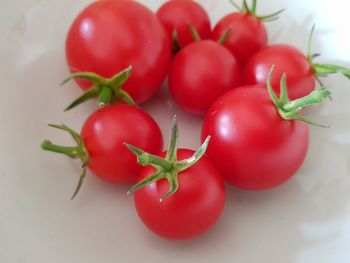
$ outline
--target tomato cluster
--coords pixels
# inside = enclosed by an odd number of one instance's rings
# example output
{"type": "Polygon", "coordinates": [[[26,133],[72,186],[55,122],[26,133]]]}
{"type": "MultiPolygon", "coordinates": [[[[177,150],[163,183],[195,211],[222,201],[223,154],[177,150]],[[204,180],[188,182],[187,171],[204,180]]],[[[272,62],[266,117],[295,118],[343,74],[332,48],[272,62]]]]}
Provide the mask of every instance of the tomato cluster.
{"type": "Polygon", "coordinates": [[[171,0],[162,5],[156,14],[142,4],[132,0],[99,0],[84,9],[73,22],[66,38],[66,57],[71,74],[62,84],[74,79],[84,92],[65,109],[69,110],[88,100],[97,98],[99,109],[88,117],[79,134],[63,124],[49,126],[68,132],[76,142],[76,146],[60,146],[46,140],[42,144],[43,149],[80,159],[82,163],[82,173],[73,196],[75,197],[82,185],[88,169],[95,175],[105,181],[118,184],[135,183],[129,192],[134,194],[135,206],[139,216],[146,226],[158,235],[172,239],[185,239],[200,235],[213,226],[221,216],[225,205],[225,181],[232,186],[250,190],[262,190],[276,187],[295,175],[302,164],[307,153],[309,137],[309,125],[322,126],[304,117],[301,113],[304,107],[321,102],[331,94],[322,84],[319,77],[333,73],[341,73],[350,78],[350,69],[330,64],[316,64],[310,46],[307,55],[287,44],[267,44],[268,34],[263,22],[276,19],[283,10],[264,16],[257,15],[257,0],[252,0],[251,6],[244,0],[242,7],[231,1],[238,10],[224,17],[211,29],[209,16],[200,4],[191,0],[171,0]],[[201,136],[202,144],[198,150],[178,149],[178,125],[174,116],[170,144],[163,153],[163,139],[161,130],[153,118],[139,107],[157,93],[167,75],[170,93],[175,102],[185,111],[204,118],[201,136]],[[316,81],[322,86],[315,90],[316,81]]]}

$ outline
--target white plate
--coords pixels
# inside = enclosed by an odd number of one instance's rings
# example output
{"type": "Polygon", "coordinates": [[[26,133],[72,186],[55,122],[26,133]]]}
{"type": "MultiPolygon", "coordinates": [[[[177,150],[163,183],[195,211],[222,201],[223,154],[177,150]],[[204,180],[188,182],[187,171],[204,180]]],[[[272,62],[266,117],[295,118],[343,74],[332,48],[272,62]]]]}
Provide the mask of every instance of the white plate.
{"type": "MultiPolygon", "coordinates": [[[[229,188],[226,208],[222,218],[215,228],[199,238],[189,241],[168,241],[155,236],[144,227],[136,215],[133,205],[133,198],[125,195],[127,188],[106,184],[90,174],[76,201],[69,200],[78,178],[79,163],[60,156],[41,151],[39,145],[44,138],[50,138],[56,142],[71,143],[66,135],[49,129],[45,124],[63,122],[79,130],[84,120],[95,108],[93,101],[67,113],[63,113],[62,109],[81,92],[73,83],[60,88],[59,83],[68,73],[65,62],[64,45],[65,35],[71,22],[80,10],[91,1],[87,0],[15,0],[0,2],[0,70],[1,74],[0,125],[0,263],[26,262],[30,263],[123,262],[204,262],[323,263],[350,263],[350,108],[348,103],[350,96],[350,83],[340,76],[329,78],[326,82],[333,92],[333,103],[327,102],[310,113],[314,119],[334,125],[332,129],[312,128],[309,154],[299,174],[284,185],[274,190],[263,192],[250,192],[229,188]]],[[[259,11],[263,14],[286,7],[286,11],[279,21],[267,23],[271,42],[288,42],[305,50],[307,37],[312,24],[317,23],[315,50],[323,53],[321,61],[341,63],[350,66],[349,10],[350,2],[346,0],[321,1],[317,0],[300,0],[288,1],[260,0],[259,11]]],[[[167,143],[172,115],[177,113],[181,132],[181,146],[194,147],[199,146],[199,134],[201,119],[189,116],[173,105],[165,89],[144,108],[160,123],[167,143]]],[[[228,1],[200,0],[202,4],[210,13],[213,23],[225,14],[233,10],[228,1]]],[[[164,1],[158,0],[142,1],[154,10],[164,1]]]]}

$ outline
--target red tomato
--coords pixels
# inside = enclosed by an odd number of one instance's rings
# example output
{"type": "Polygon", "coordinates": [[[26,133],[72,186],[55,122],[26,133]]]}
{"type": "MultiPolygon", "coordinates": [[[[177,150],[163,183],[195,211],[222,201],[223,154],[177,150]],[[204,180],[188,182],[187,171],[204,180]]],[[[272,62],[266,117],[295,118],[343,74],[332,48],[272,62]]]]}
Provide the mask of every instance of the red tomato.
{"type": "Polygon", "coordinates": [[[218,99],[208,112],[204,121],[202,132],[202,139],[211,134],[211,141],[207,150],[207,154],[230,184],[242,188],[252,190],[259,190],[272,188],[284,182],[294,175],[303,163],[308,147],[308,127],[305,123],[293,120],[287,121],[281,118],[267,91],[265,86],[251,86],[238,88],[227,93],[218,99]]]}
{"type": "Polygon", "coordinates": [[[286,73],[287,79],[288,94],[291,99],[295,99],[306,96],[308,94],[315,88],[315,81],[314,72],[306,56],[301,51],[294,47],[286,44],[276,44],[274,45],[266,46],[253,56],[246,65],[243,71],[243,82],[248,85],[253,84],[265,84],[270,70],[271,66],[275,64],[274,73],[271,79],[271,84],[275,92],[279,95],[280,80],[283,73],[286,73]]]}
{"type": "Polygon", "coordinates": [[[142,168],[137,164],[135,156],[124,146],[124,141],[142,148],[153,154],[157,154],[161,152],[163,144],[162,134],[159,127],[150,115],[140,109],[123,104],[118,104],[104,107],[93,113],[86,121],[82,128],[81,135],[86,148],[89,154],[89,161],[88,166],[95,175],[106,181],[114,183],[127,183],[134,182],[142,168]]]}
{"type": "Polygon", "coordinates": [[[164,26],[168,34],[169,38],[173,44],[173,49],[177,48],[174,46],[173,39],[174,30],[176,30],[180,47],[183,47],[188,44],[194,41],[189,29],[189,25],[192,25],[197,31],[202,39],[209,39],[211,31],[211,27],[209,17],[205,10],[197,3],[191,0],[173,0],[167,2],[161,6],[157,13],[157,16],[164,26]]]}
{"type": "MultiPolygon", "coordinates": [[[[135,203],[138,214],[145,225],[151,230],[157,234],[166,238],[173,239],[186,239],[194,237],[206,231],[216,223],[223,211],[225,203],[225,188],[223,180],[219,172],[213,164],[206,157],[202,157],[196,164],[179,174],[179,188],[176,193],[163,200],[162,202],[158,201],[169,191],[169,184],[167,180],[163,179],[148,185],[140,189],[135,192],[135,203]]],[[[179,149],[177,153],[179,161],[193,156],[194,151],[186,149],[179,149]]],[[[140,181],[156,171],[152,166],[147,166],[141,171],[140,181]]],[[[164,158],[165,153],[161,154],[164,158]]]]}
{"type": "Polygon", "coordinates": [[[265,27],[260,19],[250,13],[246,13],[236,12],[228,15],[221,19],[214,28],[212,34],[212,39],[216,41],[230,28],[232,28],[232,31],[230,35],[224,45],[234,54],[237,60],[241,67],[260,49],[267,44],[267,32],[265,27]]]}
{"type": "MultiPolygon", "coordinates": [[[[160,87],[167,73],[171,57],[171,48],[165,31],[156,16],[147,8],[141,4],[130,0],[103,0],[95,2],[82,11],[72,24],[66,39],[66,54],[69,67],[72,72],[79,72],[83,71],[94,72],[105,77],[111,77],[131,65],[133,69],[132,75],[122,88],[138,103],[143,103],[155,94],[160,87]]],[[[85,81],[78,81],[79,85],[85,90],[91,86],[85,81]]]]}
{"type": "Polygon", "coordinates": [[[203,40],[192,44],[184,48],[176,55],[171,67],[169,75],[169,87],[171,94],[178,105],[188,112],[197,115],[204,115],[217,98],[229,90],[238,86],[240,77],[239,68],[235,58],[226,48],[219,44],[210,40],[203,40]]]}

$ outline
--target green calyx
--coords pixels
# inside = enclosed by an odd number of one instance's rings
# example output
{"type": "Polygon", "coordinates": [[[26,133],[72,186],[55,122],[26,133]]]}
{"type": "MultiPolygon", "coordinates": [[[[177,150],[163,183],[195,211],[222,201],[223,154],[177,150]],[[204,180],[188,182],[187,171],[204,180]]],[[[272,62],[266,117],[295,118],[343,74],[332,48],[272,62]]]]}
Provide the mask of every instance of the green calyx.
{"type": "Polygon", "coordinates": [[[89,72],[81,72],[72,74],[62,82],[62,86],[73,79],[84,79],[89,81],[92,83],[92,87],[71,103],[65,110],[65,112],[75,107],[88,100],[95,98],[99,98],[99,107],[104,107],[104,106],[112,104],[118,100],[121,100],[130,105],[135,106],[137,105],[132,98],[127,92],[122,89],[122,85],[127,81],[132,72],[132,68],[130,65],[129,67],[117,74],[111,78],[105,78],[102,76],[95,73],[89,72]]]}
{"type": "MultiPolygon", "coordinates": [[[[232,31],[232,28],[228,28],[223,34],[217,41],[218,44],[224,45],[228,39],[232,31]]],[[[201,38],[198,32],[194,26],[190,24],[189,25],[189,29],[193,39],[196,42],[201,40],[201,38]]]]}
{"type": "Polygon", "coordinates": [[[242,0],[242,4],[241,6],[236,3],[235,0],[229,0],[232,5],[238,10],[243,13],[247,13],[253,16],[262,21],[267,22],[273,21],[278,19],[280,14],[286,9],[282,9],[278,11],[271,14],[259,16],[256,12],[257,12],[257,0],[252,0],[252,3],[250,7],[247,1],[248,0],[242,0]]]}
{"type": "Polygon", "coordinates": [[[330,91],[324,88],[319,89],[315,90],[308,95],[304,97],[294,100],[290,101],[288,97],[287,87],[286,82],[286,76],[284,73],[281,79],[280,86],[280,97],[278,98],[271,85],[271,78],[273,71],[274,66],[273,65],[267,79],[267,89],[272,101],[281,117],[286,120],[295,120],[302,121],[308,124],[319,127],[327,128],[331,126],[328,126],[319,124],[300,115],[301,111],[304,107],[320,103],[332,94],[330,91]]]}
{"type": "Polygon", "coordinates": [[[195,152],[193,156],[187,159],[181,160],[177,160],[178,140],[179,135],[178,132],[178,127],[176,117],[174,117],[173,121],[170,144],[167,150],[166,158],[163,158],[147,153],[143,150],[129,144],[125,143],[125,146],[137,156],[137,160],[140,165],[145,166],[149,165],[153,166],[157,171],[144,179],[134,186],[132,188],[128,193],[129,194],[134,192],[152,183],[162,179],[166,179],[169,184],[169,189],[168,193],[163,196],[160,200],[161,201],[170,196],[174,194],[178,190],[179,186],[179,174],[194,165],[198,161],[200,160],[205,153],[208,146],[210,139],[209,135],[199,149],[195,152]]]}
{"type": "Polygon", "coordinates": [[[350,80],[350,68],[348,68],[332,64],[324,64],[314,63],[315,58],[321,56],[319,55],[321,54],[317,53],[316,54],[312,52],[312,41],[314,33],[315,27],[315,25],[313,25],[309,35],[308,41],[307,54],[307,58],[312,69],[315,75],[317,82],[321,85],[319,86],[324,87],[324,85],[320,78],[321,77],[326,77],[331,74],[335,74],[337,73],[341,74],[350,80]]]}
{"type": "Polygon", "coordinates": [[[198,41],[202,40],[201,39],[201,38],[198,32],[194,26],[190,24],[189,25],[189,29],[193,39],[195,42],[198,41]]]}
{"type": "Polygon", "coordinates": [[[78,183],[71,199],[74,199],[78,193],[84,181],[86,175],[87,167],[89,160],[89,156],[88,152],[85,147],[84,143],[80,135],[70,128],[64,124],[60,125],[49,124],[49,126],[69,133],[77,145],[72,147],[68,146],[61,146],[53,144],[50,140],[44,140],[41,146],[42,150],[63,154],[71,158],[76,159],[80,159],[82,163],[82,173],[80,176],[78,183]]]}

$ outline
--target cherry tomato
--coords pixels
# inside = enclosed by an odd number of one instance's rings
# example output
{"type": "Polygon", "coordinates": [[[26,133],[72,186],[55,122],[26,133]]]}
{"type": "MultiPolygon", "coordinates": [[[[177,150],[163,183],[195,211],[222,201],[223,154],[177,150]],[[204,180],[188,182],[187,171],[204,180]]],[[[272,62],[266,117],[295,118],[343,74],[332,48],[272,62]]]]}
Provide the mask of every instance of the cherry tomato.
{"type": "Polygon", "coordinates": [[[191,44],[180,51],[175,57],[172,64],[169,75],[169,89],[176,103],[187,112],[197,115],[204,115],[217,98],[229,90],[239,85],[240,72],[235,58],[230,51],[220,44],[210,40],[203,40],[191,44]]]}
{"type": "MultiPolygon", "coordinates": [[[[72,72],[93,72],[108,78],[130,66],[134,69],[130,78],[123,88],[139,104],[144,102],[154,95],[160,87],[168,71],[171,57],[171,47],[166,33],[156,16],[146,7],[139,3],[129,0],[101,0],[93,3],[83,10],[74,21],[67,36],[66,43],[66,55],[69,68],[72,72]]],[[[79,85],[85,90],[92,86],[88,82],[79,80],[79,85]]]]}
{"type": "Polygon", "coordinates": [[[315,89],[315,78],[313,69],[306,56],[301,51],[294,47],[286,44],[276,44],[267,46],[262,49],[251,58],[247,63],[243,71],[243,83],[248,85],[253,84],[265,84],[271,67],[271,66],[275,65],[274,73],[271,79],[272,86],[276,93],[279,93],[280,80],[283,73],[286,73],[289,98],[294,99],[305,96],[315,89]]]}
{"type": "Polygon", "coordinates": [[[157,16],[164,26],[168,34],[169,38],[173,44],[173,50],[176,50],[176,48],[180,48],[194,41],[189,29],[189,25],[191,25],[197,30],[199,34],[202,39],[209,39],[211,31],[211,27],[209,17],[205,10],[196,2],[191,0],[173,0],[167,2],[161,6],[157,13],[157,16]],[[174,29],[177,34],[177,38],[179,47],[175,47],[173,39],[174,35],[174,29]]]}
{"type": "MultiPolygon", "coordinates": [[[[135,204],[138,215],[146,226],[155,233],[163,237],[171,239],[185,239],[192,238],[205,232],[216,223],[223,211],[225,203],[225,188],[223,180],[219,172],[213,164],[206,157],[202,157],[198,162],[178,175],[179,184],[179,188],[176,193],[168,197],[161,202],[159,201],[169,190],[169,184],[166,179],[162,179],[146,186],[140,189],[135,192],[135,204]]],[[[179,149],[177,153],[179,161],[193,156],[194,151],[186,149],[179,149]]],[[[148,166],[141,171],[140,181],[155,172],[154,167],[148,166]]],[[[161,156],[165,157],[165,152],[161,156]]]]}
{"type": "Polygon", "coordinates": [[[124,141],[143,148],[151,153],[156,154],[160,153],[162,149],[163,143],[162,135],[159,127],[152,117],[145,112],[137,108],[122,104],[118,104],[105,107],[98,110],[89,117],[82,128],[81,135],[89,155],[89,161],[88,166],[94,174],[104,180],[114,183],[127,183],[134,182],[141,169],[137,163],[134,155],[124,147],[124,141]]]}
{"type": "Polygon", "coordinates": [[[129,142],[145,149],[151,153],[158,154],[162,151],[163,140],[160,128],[150,115],[140,109],[124,104],[114,104],[114,105],[103,107],[92,114],[86,121],[82,128],[80,135],[65,125],[49,125],[69,133],[77,144],[76,148],[56,145],[46,139],[42,144],[43,149],[49,151],[64,154],[72,158],[79,158],[82,162],[83,171],[78,184],[74,193],[72,199],[77,195],[82,185],[86,175],[86,169],[88,168],[98,177],[110,183],[130,183],[135,181],[141,170],[134,155],[124,147],[124,143],[129,142]]]}
{"type": "Polygon", "coordinates": [[[265,86],[248,86],[238,88],[228,92],[217,100],[207,113],[202,129],[202,140],[208,135],[212,136],[207,154],[230,184],[242,188],[252,190],[259,190],[272,188],[284,182],[293,176],[303,163],[308,147],[308,127],[304,122],[293,120],[287,121],[280,116],[267,91],[265,86]]]}
{"type": "Polygon", "coordinates": [[[236,12],[228,15],[221,19],[214,28],[212,34],[212,39],[217,40],[230,28],[232,28],[232,31],[230,35],[224,45],[234,54],[240,66],[243,67],[246,62],[260,49],[267,44],[267,33],[266,29],[261,20],[254,15],[247,12],[236,12]]]}

